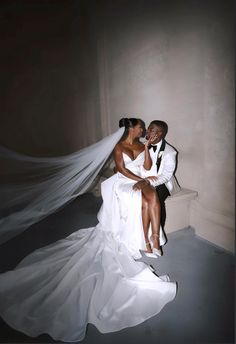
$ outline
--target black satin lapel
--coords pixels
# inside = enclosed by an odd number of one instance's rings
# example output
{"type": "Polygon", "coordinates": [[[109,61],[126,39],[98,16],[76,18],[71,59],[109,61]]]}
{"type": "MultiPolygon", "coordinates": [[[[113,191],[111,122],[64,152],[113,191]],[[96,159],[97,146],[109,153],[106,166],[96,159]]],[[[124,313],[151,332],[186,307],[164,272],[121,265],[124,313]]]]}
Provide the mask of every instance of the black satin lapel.
{"type": "MultiPolygon", "coordinates": [[[[159,153],[162,151],[164,151],[166,145],[166,141],[163,139],[160,149],[158,153],[158,155],[159,157],[159,153]]],[[[157,167],[157,172],[158,172],[161,162],[162,158],[162,154],[159,158],[158,156],[157,159],[156,163],[157,167]]]]}

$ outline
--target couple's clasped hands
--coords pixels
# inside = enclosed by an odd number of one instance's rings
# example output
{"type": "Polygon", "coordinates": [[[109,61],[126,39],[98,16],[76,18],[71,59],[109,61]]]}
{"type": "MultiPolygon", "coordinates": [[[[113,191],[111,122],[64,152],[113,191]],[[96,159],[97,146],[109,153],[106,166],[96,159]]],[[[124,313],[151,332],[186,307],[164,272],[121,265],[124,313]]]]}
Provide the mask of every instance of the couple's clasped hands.
{"type": "Polygon", "coordinates": [[[155,181],[159,178],[155,176],[150,176],[148,177],[147,177],[139,181],[133,185],[133,190],[141,190],[148,185],[152,184],[149,182],[154,181],[155,181]]]}
{"type": "MultiPolygon", "coordinates": [[[[156,176],[150,176],[141,180],[134,184],[133,189],[136,190],[141,190],[148,185],[152,184],[151,183],[151,181],[155,181],[159,178],[156,176]]],[[[155,134],[151,135],[150,135],[149,139],[144,143],[145,149],[145,150],[148,149],[149,145],[153,143],[157,138],[157,135],[155,134]]]]}

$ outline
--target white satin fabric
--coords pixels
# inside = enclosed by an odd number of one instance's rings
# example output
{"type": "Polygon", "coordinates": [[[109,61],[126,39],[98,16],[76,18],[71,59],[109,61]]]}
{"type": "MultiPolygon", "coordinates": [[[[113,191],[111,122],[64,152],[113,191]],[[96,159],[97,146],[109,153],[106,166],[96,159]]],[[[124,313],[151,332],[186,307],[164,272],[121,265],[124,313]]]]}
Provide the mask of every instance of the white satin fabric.
{"type": "MultiPolygon", "coordinates": [[[[135,261],[132,257],[138,253],[140,248],[144,248],[144,242],[141,218],[141,194],[132,190],[133,181],[118,173],[102,184],[102,193],[104,201],[98,215],[99,222],[97,226],[92,228],[81,229],[66,238],[46,247],[37,250],[28,256],[13,270],[0,275],[0,314],[6,322],[14,328],[34,337],[47,332],[53,339],[68,342],[80,341],[84,338],[87,324],[94,324],[100,332],[105,333],[115,331],[138,324],[160,312],[163,307],[176,296],[176,284],[169,281],[168,276],[156,277],[144,263],[135,261]]],[[[124,154],[125,166],[138,174],[144,158],[142,153],[133,161],[124,154]]]]}
{"type": "MultiPolygon", "coordinates": [[[[101,184],[101,191],[103,200],[103,204],[98,214],[98,220],[107,230],[112,232],[117,240],[123,243],[135,258],[139,258],[141,257],[139,249],[146,250],[145,240],[143,235],[141,206],[142,205],[141,190],[133,191],[133,185],[137,182],[132,179],[130,179],[118,172],[113,176],[108,179],[101,184]]],[[[133,172],[133,173],[142,177],[143,173],[145,173],[143,168],[144,158],[144,151],[138,155],[136,159],[132,160],[127,154],[123,153],[123,157],[126,168],[133,172]]],[[[160,245],[164,245],[166,241],[162,228],[160,228],[160,245]]],[[[151,234],[151,225],[149,231],[151,234]]]]}

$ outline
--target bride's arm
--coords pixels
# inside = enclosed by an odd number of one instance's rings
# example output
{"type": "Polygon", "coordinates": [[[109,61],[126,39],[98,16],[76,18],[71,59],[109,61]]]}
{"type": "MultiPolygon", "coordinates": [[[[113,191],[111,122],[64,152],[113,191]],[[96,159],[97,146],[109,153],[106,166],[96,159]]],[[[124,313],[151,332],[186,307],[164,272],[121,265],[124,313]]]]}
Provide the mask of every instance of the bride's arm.
{"type": "Polygon", "coordinates": [[[148,148],[150,144],[151,144],[156,140],[157,136],[158,135],[154,134],[150,135],[149,139],[144,143],[145,149],[145,160],[143,166],[147,171],[151,169],[152,165],[152,160],[150,156],[149,148],[148,148]]]}
{"type": "Polygon", "coordinates": [[[145,147],[145,158],[143,166],[145,169],[146,170],[150,170],[152,166],[152,160],[150,156],[149,149],[148,147],[150,143],[149,144],[149,140],[147,141],[146,141],[144,145],[145,147]]]}
{"type": "Polygon", "coordinates": [[[132,179],[136,181],[140,181],[144,179],[135,174],[125,167],[124,161],[123,159],[122,150],[118,143],[114,148],[113,155],[116,166],[116,170],[128,178],[132,179]]]}

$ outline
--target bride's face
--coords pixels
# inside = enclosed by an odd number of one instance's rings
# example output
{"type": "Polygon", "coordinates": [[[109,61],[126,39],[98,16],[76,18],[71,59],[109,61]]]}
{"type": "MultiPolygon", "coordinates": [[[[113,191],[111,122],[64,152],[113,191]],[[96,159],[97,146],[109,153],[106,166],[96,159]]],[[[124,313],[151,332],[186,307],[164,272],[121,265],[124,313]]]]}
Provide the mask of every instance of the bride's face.
{"type": "Polygon", "coordinates": [[[143,130],[143,128],[140,122],[138,124],[132,128],[130,129],[132,129],[134,138],[138,138],[142,136],[143,130]]]}

